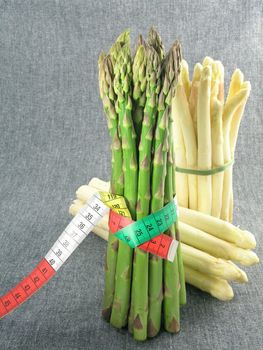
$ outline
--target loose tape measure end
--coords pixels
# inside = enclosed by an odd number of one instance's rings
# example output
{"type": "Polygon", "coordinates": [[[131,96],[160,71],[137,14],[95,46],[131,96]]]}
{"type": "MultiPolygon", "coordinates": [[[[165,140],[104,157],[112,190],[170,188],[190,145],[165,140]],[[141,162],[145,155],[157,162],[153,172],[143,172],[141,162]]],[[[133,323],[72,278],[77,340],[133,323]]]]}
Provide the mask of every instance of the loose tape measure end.
{"type": "Polygon", "coordinates": [[[167,257],[168,261],[173,262],[174,262],[175,257],[177,250],[178,245],[178,241],[174,239],[171,244],[169,248],[168,255],[167,257]]]}

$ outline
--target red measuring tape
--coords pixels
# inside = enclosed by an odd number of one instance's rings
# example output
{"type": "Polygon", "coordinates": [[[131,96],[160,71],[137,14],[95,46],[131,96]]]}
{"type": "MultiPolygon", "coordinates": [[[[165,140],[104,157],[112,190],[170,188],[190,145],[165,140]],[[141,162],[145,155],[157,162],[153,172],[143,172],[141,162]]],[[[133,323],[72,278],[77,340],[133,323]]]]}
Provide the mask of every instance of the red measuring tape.
{"type": "Polygon", "coordinates": [[[42,259],[41,261],[31,273],[26,277],[17,285],[7,293],[0,298],[0,319],[7,314],[20,305],[28,299],[44,285],[51,279],[56,272],[49,264],[46,259],[42,259]]]}

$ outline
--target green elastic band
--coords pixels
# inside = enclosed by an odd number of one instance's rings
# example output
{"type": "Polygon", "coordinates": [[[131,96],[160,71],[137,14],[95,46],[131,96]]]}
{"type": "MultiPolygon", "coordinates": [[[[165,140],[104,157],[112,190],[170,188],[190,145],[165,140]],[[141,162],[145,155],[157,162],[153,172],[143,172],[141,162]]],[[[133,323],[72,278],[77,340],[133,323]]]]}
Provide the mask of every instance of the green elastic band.
{"type": "Polygon", "coordinates": [[[232,159],[232,160],[226,163],[222,166],[215,168],[204,170],[190,169],[186,168],[176,167],[176,172],[187,174],[189,174],[203,176],[213,175],[224,171],[229,167],[234,164],[234,159],[232,159]]]}

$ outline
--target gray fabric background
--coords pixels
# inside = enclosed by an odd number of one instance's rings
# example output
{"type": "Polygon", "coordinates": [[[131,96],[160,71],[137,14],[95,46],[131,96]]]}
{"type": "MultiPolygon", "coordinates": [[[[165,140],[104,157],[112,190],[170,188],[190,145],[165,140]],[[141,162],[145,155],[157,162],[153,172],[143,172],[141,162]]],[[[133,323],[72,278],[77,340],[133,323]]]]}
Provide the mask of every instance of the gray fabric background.
{"type": "MultiPolygon", "coordinates": [[[[18,1],[0,0],[0,199],[0,294],[5,293],[25,276],[48,250],[69,221],[68,206],[76,188],[94,176],[108,180],[110,173],[110,155],[108,134],[98,92],[97,73],[97,60],[100,49],[107,50],[119,33],[127,27],[131,28],[133,40],[139,33],[146,34],[150,25],[154,25],[159,29],[167,48],[176,37],[182,41],[185,56],[192,70],[193,64],[208,55],[221,60],[225,66],[227,84],[234,69],[239,66],[253,87],[240,132],[235,167],[235,222],[255,233],[258,241],[257,253],[262,257],[262,212],[263,188],[261,176],[263,163],[262,152],[263,142],[262,95],[263,48],[262,1],[168,1],[120,1],[60,0],[18,1]]],[[[144,344],[137,344],[125,330],[117,332],[100,318],[103,283],[103,259],[106,243],[91,234],[48,285],[21,307],[0,322],[0,349],[120,349],[258,349],[262,348],[263,301],[262,297],[263,277],[261,265],[246,269],[250,278],[248,285],[234,285],[235,299],[228,303],[220,302],[188,286],[188,304],[182,311],[182,329],[179,335],[173,336],[163,332],[156,338],[144,344]]]]}

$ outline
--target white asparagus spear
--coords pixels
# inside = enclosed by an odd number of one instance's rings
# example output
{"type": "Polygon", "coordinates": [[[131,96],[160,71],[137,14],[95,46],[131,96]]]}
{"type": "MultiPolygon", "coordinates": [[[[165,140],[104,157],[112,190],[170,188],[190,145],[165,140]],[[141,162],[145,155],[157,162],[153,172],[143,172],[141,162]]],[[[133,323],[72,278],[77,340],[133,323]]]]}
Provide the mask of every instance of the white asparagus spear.
{"type": "Polygon", "coordinates": [[[104,181],[98,178],[95,177],[90,180],[89,185],[95,188],[96,188],[101,191],[105,191],[106,192],[110,190],[110,182],[108,181],[104,181]]]}
{"type": "MultiPolygon", "coordinates": [[[[240,90],[244,80],[244,78],[243,73],[239,70],[241,69],[236,69],[232,75],[231,79],[228,93],[227,100],[228,101],[240,90]]],[[[230,193],[229,206],[229,222],[232,222],[233,218],[233,182],[232,175],[231,173],[231,178],[232,180],[230,193]]],[[[234,115],[233,118],[232,122],[233,122],[235,118],[235,114],[236,114],[243,108],[240,106],[234,115]]],[[[231,146],[231,140],[232,124],[231,122],[230,139],[230,148],[231,146]]],[[[232,159],[234,156],[234,152],[233,154],[231,149],[231,153],[232,159]]],[[[231,167],[231,172],[233,172],[233,167],[231,167]]]]}
{"type": "Polygon", "coordinates": [[[236,148],[236,144],[238,136],[238,133],[240,125],[241,120],[244,113],[245,108],[247,100],[249,96],[251,89],[251,85],[249,81],[247,81],[242,84],[241,89],[244,89],[248,91],[248,96],[247,94],[246,98],[234,114],[231,125],[230,136],[230,144],[232,157],[234,157],[235,150],[236,148]]]}
{"type": "Polygon", "coordinates": [[[188,63],[183,59],[181,63],[181,72],[180,74],[184,88],[187,99],[189,99],[191,90],[191,83],[189,79],[189,70],[188,63]]]}
{"type": "Polygon", "coordinates": [[[231,300],[233,298],[234,294],[232,287],[230,286],[226,280],[221,279],[209,276],[201,273],[193,269],[186,265],[184,267],[185,274],[185,278],[186,282],[194,286],[199,289],[209,293],[210,294],[214,297],[220,300],[225,301],[231,300]]]}
{"type": "Polygon", "coordinates": [[[218,71],[219,75],[219,82],[218,97],[219,101],[223,104],[224,104],[224,67],[221,61],[217,60],[216,59],[215,63],[217,66],[218,71]]]}
{"type": "Polygon", "coordinates": [[[244,80],[244,76],[240,69],[236,69],[233,73],[231,79],[229,87],[228,95],[227,96],[226,103],[240,90],[244,80]]]}
{"type": "MultiPolygon", "coordinates": [[[[210,57],[206,56],[203,61],[203,67],[210,66],[212,70],[211,89],[210,106],[211,124],[212,156],[212,167],[218,167],[224,165],[223,144],[222,114],[223,109],[223,105],[218,99],[219,93],[219,89],[223,90],[221,84],[221,68],[219,63],[215,61],[210,57]]],[[[219,173],[215,174],[211,177],[212,183],[212,194],[211,215],[219,218],[221,213],[222,199],[223,183],[224,173],[219,173]]]]}
{"type": "MultiPolygon", "coordinates": [[[[173,106],[174,108],[174,115],[176,119],[180,125],[182,131],[185,148],[186,154],[187,167],[191,169],[196,169],[197,161],[197,144],[195,132],[191,115],[189,110],[189,106],[181,79],[179,78],[175,97],[173,106]]],[[[197,208],[197,175],[188,175],[188,180],[189,208],[196,210],[197,208]]],[[[179,188],[179,192],[183,191],[179,188]]]]}
{"type": "MultiPolygon", "coordinates": [[[[223,124],[224,146],[224,162],[226,163],[230,161],[231,159],[230,134],[231,123],[235,113],[238,109],[247,99],[249,95],[250,91],[248,88],[243,88],[237,92],[233,97],[229,98],[224,107],[223,116],[223,124]]],[[[222,202],[221,217],[224,220],[229,221],[230,196],[231,191],[232,187],[232,171],[230,166],[224,171],[224,181],[222,202]]]]}
{"type": "MultiPolygon", "coordinates": [[[[223,135],[222,118],[223,106],[221,102],[216,98],[214,98],[211,103],[212,104],[211,109],[211,126],[212,148],[212,166],[216,168],[224,165],[223,135]]],[[[212,176],[212,204],[211,215],[218,218],[220,217],[222,204],[223,183],[224,179],[224,173],[220,172],[212,176]]]]}
{"type": "Polygon", "coordinates": [[[218,70],[218,66],[212,58],[208,56],[206,56],[202,62],[203,68],[209,66],[211,69],[211,74],[212,72],[211,79],[211,100],[217,97],[219,92],[219,77],[220,73],[218,70]]]}
{"type": "Polygon", "coordinates": [[[194,68],[193,76],[192,81],[191,90],[189,98],[189,106],[190,112],[193,120],[194,130],[195,128],[195,133],[197,136],[197,112],[196,114],[197,106],[198,90],[200,82],[201,72],[202,74],[203,66],[199,63],[197,63],[194,68]]]}
{"type": "MultiPolygon", "coordinates": [[[[197,128],[198,150],[198,170],[204,170],[211,169],[211,161],[212,157],[211,150],[211,134],[210,111],[211,80],[211,74],[212,74],[210,66],[205,66],[202,71],[200,83],[198,91],[197,108],[197,128]]],[[[212,197],[211,175],[207,176],[198,176],[198,210],[211,215],[212,197]]]]}
{"type": "MultiPolygon", "coordinates": [[[[176,166],[183,168],[187,167],[185,146],[182,132],[177,114],[175,111],[175,98],[172,101],[172,112],[174,132],[174,144],[175,162],[176,166]]],[[[188,200],[189,196],[188,187],[188,178],[187,174],[176,172],[176,189],[178,204],[184,207],[188,207],[189,202],[188,200]]]]}
{"type": "Polygon", "coordinates": [[[235,281],[241,283],[248,282],[247,276],[245,272],[230,261],[225,259],[217,258],[209,254],[184,243],[182,243],[182,250],[183,262],[187,265],[198,271],[211,276],[217,277],[231,281],[235,281]]]}
{"type": "MultiPolygon", "coordinates": [[[[251,89],[251,87],[250,82],[245,82],[242,84],[242,88],[246,88],[249,92],[247,97],[234,114],[231,125],[230,134],[230,140],[231,156],[233,160],[234,158],[239,128],[244,112],[247,100],[249,96],[251,89]]],[[[233,218],[233,184],[231,183],[230,201],[229,210],[229,221],[232,222],[233,218]]],[[[231,178],[232,180],[233,167],[231,167],[231,178]]]]}
{"type": "Polygon", "coordinates": [[[230,243],[234,244],[240,248],[249,249],[254,249],[256,246],[256,241],[254,235],[248,231],[242,230],[238,227],[228,222],[200,212],[191,210],[186,208],[180,207],[179,210],[179,220],[187,224],[197,228],[202,231],[206,232],[213,236],[230,243]]]}
{"type": "Polygon", "coordinates": [[[181,239],[182,242],[204,251],[216,257],[234,261],[246,266],[250,266],[258,263],[259,259],[257,255],[252,251],[237,247],[230,243],[215,237],[205,232],[179,221],[178,225],[181,239]]]}

